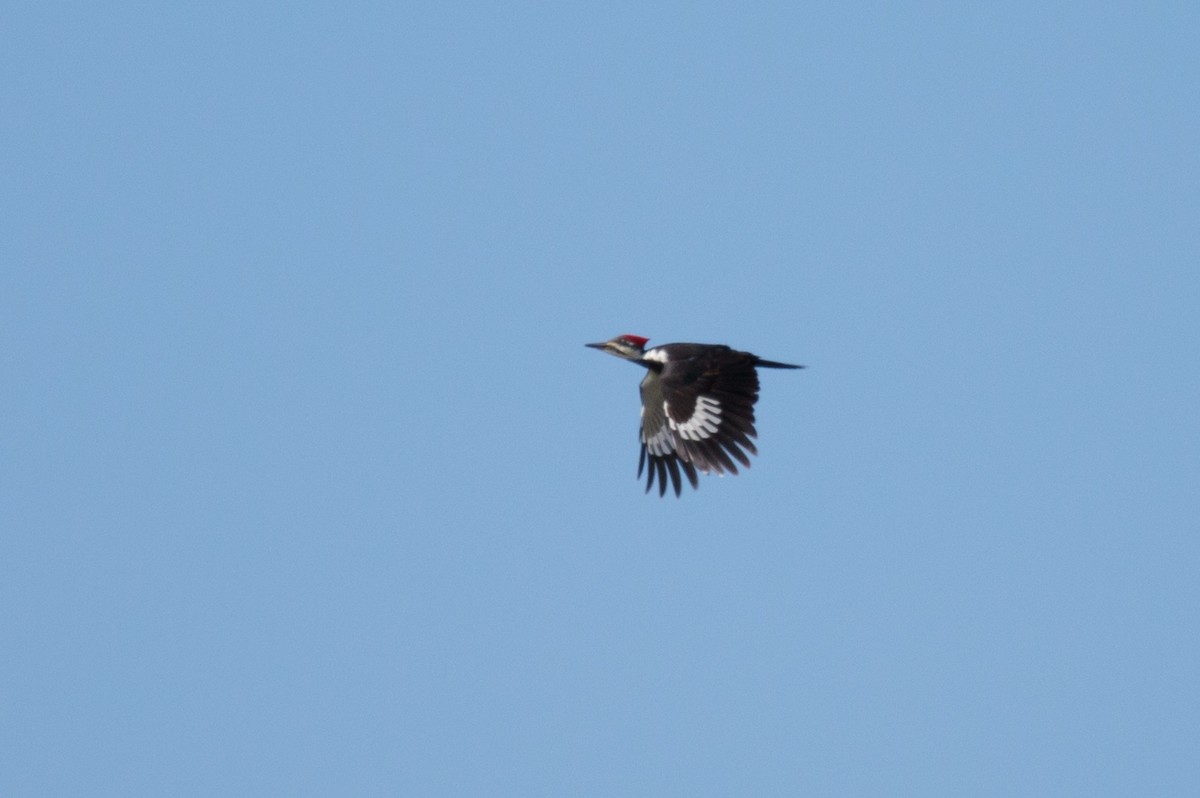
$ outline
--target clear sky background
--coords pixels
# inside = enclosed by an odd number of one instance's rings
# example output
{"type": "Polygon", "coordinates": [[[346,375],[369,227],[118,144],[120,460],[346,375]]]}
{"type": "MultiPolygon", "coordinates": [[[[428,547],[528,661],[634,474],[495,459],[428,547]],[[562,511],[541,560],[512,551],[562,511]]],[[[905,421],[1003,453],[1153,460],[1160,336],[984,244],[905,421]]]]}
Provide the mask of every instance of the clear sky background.
{"type": "Polygon", "coordinates": [[[0,427],[0,793],[7,795],[1197,795],[1200,780],[1200,11],[1185,3],[56,4],[16,2],[0,17],[0,427]],[[681,499],[645,496],[636,475],[639,369],[582,347],[625,331],[667,341],[721,342],[810,368],[763,374],[759,459],[739,477],[708,478],[681,499]]]}

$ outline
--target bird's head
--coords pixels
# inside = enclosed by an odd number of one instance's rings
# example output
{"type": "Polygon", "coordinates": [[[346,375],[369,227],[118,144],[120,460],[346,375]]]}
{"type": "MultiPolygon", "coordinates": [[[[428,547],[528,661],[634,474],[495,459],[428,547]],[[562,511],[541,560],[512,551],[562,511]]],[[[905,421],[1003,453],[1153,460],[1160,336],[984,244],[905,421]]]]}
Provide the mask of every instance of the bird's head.
{"type": "Polygon", "coordinates": [[[645,352],[645,345],[649,339],[644,337],[629,334],[625,334],[601,343],[590,343],[585,346],[598,349],[618,357],[629,360],[637,360],[642,358],[645,352]]]}

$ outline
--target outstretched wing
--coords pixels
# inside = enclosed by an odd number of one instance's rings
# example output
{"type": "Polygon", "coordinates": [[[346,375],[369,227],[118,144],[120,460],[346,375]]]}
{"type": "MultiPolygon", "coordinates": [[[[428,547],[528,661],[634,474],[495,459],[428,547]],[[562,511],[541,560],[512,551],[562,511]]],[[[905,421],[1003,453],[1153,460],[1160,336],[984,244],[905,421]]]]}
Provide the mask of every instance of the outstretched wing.
{"type": "Polygon", "coordinates": [[[659,374],[652,370],[647,372],[640,386],[642,405],[639,436],[641,443],[638,472],[639,479],[648,464],[646,491],[650,491],[657,476],[660,497],[666,494],[669,479],[677,498],[681,493],[682,485],[681,470],[694,489],[698,487],[698,478],[695,466],[687,459],[681,458],[677,450],[677,436],[669,420],[664,397],[662,380],[659,374]]]}
{"type": "Polygon", "coordinates": [[[672,430],[675,454],[705,472],[738,474],[735,460],[744,467],[751,466],[748,454],[758,454],[752,438],[756,437],[754,409],[759,390],[755,355],[731,350],[716,350],[705,356],[666,363],[661,376],[661,388],[667,425],[672,430]]]}
{"type": "Polygon", "coordinates": [[[738,464],[749,468],[751,454],[758,454],[752,438],[756,437],[753,408],[758,396],[759,386],[755,356],[727,349],[717,349],[700,356],[666,362],[661,371],[648,371],[641,384],[642,420],[640,433],[641,447],[638,475],[648,466],[646,491],[650,491],[657,477],[660,495],[665,495],[669,480],[677,496],[682,492],[681,471],[694,488],[698,486],[697,471],[738,474],[738,464]]]}

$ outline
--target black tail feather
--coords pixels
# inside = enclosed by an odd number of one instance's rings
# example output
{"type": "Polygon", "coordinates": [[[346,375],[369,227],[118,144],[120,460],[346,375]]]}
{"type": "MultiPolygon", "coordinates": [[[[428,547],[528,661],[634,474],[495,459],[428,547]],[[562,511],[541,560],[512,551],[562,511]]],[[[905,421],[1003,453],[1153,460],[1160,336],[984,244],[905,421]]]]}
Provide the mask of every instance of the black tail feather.
{"type": "Polygon", "coordinates": [[[801,369],[806,367],[802,365],[796,365],[756,358],[754,365],[757,367],[773,368],[780,369],[801,369]]]}

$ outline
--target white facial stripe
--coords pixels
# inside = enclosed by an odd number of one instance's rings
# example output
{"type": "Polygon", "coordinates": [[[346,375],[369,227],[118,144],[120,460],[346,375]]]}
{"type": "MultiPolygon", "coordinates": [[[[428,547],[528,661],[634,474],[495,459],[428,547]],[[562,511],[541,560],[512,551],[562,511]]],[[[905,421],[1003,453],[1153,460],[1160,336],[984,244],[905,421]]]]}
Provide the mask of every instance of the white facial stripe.
{"type": "Polygon", "coordinates": [[[720,423],[721,407],[717,400],[705,396],[701,396],[697,398],[692,416],[686,421],[678,424],[668,417],[670,427],[676,431],[683,440],[700,440],[709,437],[717,432],[720,423]]]}
{"type": "Polygon", "coordinates": [[[652,349],[643,354],[643,359],[662,363],[666,363],[668,360],[667,354],[660,349],[652,349]]]}

